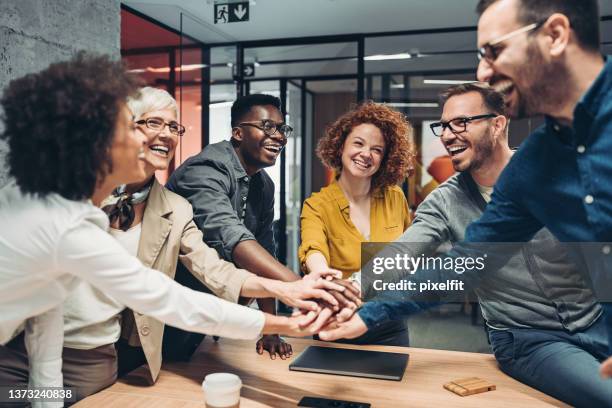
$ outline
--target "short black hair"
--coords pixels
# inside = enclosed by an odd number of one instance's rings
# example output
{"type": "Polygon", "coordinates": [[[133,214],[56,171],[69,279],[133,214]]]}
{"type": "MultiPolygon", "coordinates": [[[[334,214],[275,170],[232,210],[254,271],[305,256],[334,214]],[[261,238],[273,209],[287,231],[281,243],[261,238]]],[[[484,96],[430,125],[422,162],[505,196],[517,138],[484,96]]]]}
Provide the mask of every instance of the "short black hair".
{"type": "Polygon", "coordinates": [[[265,94],[251,94],[249,95],[239,97],[233,104],[231,108],[231,124],[232,128],[238,125],[243,117],[248,114],[253,106],[264,106],[269,105],[273,106],[282,112],[280,99],[274,96],[265,94]]]}
{"type": "MultiPolygon", "coordinates": [[[[545,19],[555,13],[560,13],[565,15],[569,19],[571,27],[575,33],[579,43],[586,49],[593,51],[599,51],[600,47],[599,14],[598,0],[518,0],[520,4],[518,15],[519,21],[524,24],[536,23],[545,19]]],[[[480,0],[475,11],[480,15],[488,8],[500,0],[480,0]]]]}
{"type": "Polygon", "coordinates": [[[127,97],[133,95],[138,89],[139,81],[126,73],[122,63],[109,57],[79,52],[71,60],[52,64],[41,72],[26,75],[9,83],[0,101],[4,111],[3,118],[5,129],[0,138],[6,140],[10,149],[8,153],[9,174],[14,177],[22,192],[44,196],[50,193],[57,193],[66,199],[79,200],[90,198],[94,191],[99,177],[103,178],[112,168],[110,151],[121,107],[127,97]]]}
{"type": "Polygon", "coordinates": [[[489,111],[498,115],[507,116],[507,110],[505,100],[503,94],[496,90],[486,83],[482,82],[473,82],[469,83],[465,83],[452,86],[448,88],[440,94],[440,99],[443,106],[451,97],[466,94],[472,92],[477,92],[481,96],[485,106],[489,111]]]}

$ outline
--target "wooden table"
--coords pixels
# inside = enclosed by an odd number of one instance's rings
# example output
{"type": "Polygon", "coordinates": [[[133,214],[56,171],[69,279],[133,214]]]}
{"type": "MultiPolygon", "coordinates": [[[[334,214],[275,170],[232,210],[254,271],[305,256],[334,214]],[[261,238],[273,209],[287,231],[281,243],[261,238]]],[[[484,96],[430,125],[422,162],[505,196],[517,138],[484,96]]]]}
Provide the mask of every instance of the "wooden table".
{"type": "MultiPolygon", "coordinates": [[[[289,371],[288,366],[291,360],[270,360],[267,354],[260,356],[255,353],[254,341],[239,341],[224,339],[215,344],[208,335],[190,362],[164,364],[157,383],[153,386],[144,386],[142,379],[145,367],[137,369],[111,387],[76,404],[79,408],[94,407],[119,407],[176,408],[204,407],[204,400],[201,384],[206,374],[217,372],[230,372],[239,375],[243,381],[241,408],[262,407],[295,407],[302,396],[316,396],[366,402],[371,403],[373,408],[386,407],[524,407],[567,406],[557,400],[516,381],[501,372],[493,356],[487,354],[382,346],[366,346],[362,349],[406,353],[410,354],[407,370],[401,382],[289,371]],[[450,380],[473,376],[483,378],[497,385],[497,390],[467,397],[461,397],[444,390],[442,385],[450,380]]],[[[290,339],[296,357],[306,346],[313,344],[350,348],[356,346],[319,342],[308,339],[290,339]]]]}

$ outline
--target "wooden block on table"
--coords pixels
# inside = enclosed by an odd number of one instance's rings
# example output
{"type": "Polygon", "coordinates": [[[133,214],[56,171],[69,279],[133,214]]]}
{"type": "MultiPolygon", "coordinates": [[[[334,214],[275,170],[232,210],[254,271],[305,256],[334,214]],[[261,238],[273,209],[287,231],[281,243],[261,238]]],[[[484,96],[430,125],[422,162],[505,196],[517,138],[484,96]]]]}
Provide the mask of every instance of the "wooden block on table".
{"type": "Polygon", "coordinates": [[[450,382],[443,385],[444,388],[458,395],[462,396],[466,396],[480,393],[495,390],[496,386],[488,381],[481,379],[477,377],[468,377],[470,378],[465,378],[454,380],[450,382]]]}

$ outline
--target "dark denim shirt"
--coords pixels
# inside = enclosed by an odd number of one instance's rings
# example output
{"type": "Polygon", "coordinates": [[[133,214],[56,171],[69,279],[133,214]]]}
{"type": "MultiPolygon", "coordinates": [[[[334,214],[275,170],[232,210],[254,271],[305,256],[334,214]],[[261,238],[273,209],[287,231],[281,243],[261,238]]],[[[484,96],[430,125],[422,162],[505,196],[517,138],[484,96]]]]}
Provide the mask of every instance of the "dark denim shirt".
{"type": "Polygon", "coordinates": [[[263,169],[250,178],[246,173],[233,147],[228,140],[205,146],[202,152],[190,158],[174,171],[166,185],[168,189],[186,198],[193,206],[195,223],[203,233],[205,242],[217,251],[222,259],[233,261],[232,253],[237,244],[245,240],[255,240],[274,256],[275,252],[275,245],[273,233],[274,205],[274,182],[263,169]]]}
{"type": "MultiPolygon", "coordinates": [[[[603,243],[612,241],[612,59],[608,58],[605,67],[574,109],[574,119],[571,127],[563,126],[549,116],[544,125],[532,133],[522,144],[498,179],[491,200],[481,218],[471,224],[466,231],[465,242],[527,242],[543,227],[547,227],[561,242],[602,242],[601,250],[608,258],[612,257],[609,245],[603,243]]],[[[373,327],[385,320],[411,314],[431,305],[406,298],[398,302],[370,302],[358,312],[368,327],[373,327]]],[[[608,260],[602,268],[588,268],[600,301],[609,291],[609,286],[612,281],[612,262],[608,260]]],[[[458,278],[457,274],[450,272],[453,276],[445,275],[444,271],[439,271],[439,280],[458,278]]],[[[461,244],[448,254],[458,256],[462,254],[461,244]]],[[[605,305],[608,314],[609,306],[605,305]]]]}

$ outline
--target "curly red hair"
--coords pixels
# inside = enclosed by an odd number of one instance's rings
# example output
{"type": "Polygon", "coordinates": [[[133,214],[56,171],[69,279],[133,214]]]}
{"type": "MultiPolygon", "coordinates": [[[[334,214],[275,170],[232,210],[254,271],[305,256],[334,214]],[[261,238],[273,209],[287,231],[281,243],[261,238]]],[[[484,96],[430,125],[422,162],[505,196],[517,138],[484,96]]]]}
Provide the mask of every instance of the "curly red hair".
{"type": "Polygon", "coordinates": [[[413,131],[412,127],[403,114],[383,104],[368,101],[359,105],[343,115],[332,124],[326,128],[326,133],[319,141],[316,153],[326,167],[335,170],[338,176],[342,169],[342,151],[345,140],[354,127],[363,124],[371,124],[377,127],[383,135],[386,144],[384,156],[379,169],[372,178],[372,189],[374,190],[397,184],[404,178],[410,175],[414,169],[414,163],[415,153],[412,141],[413,131]]]}

